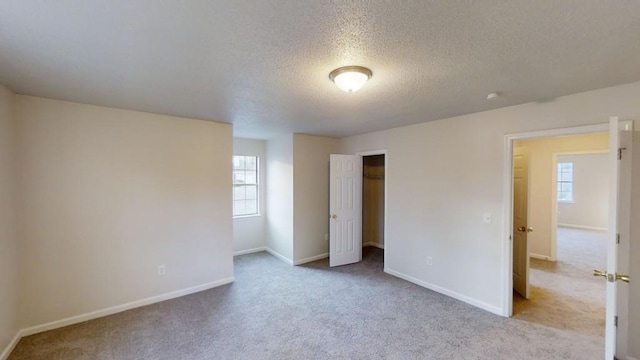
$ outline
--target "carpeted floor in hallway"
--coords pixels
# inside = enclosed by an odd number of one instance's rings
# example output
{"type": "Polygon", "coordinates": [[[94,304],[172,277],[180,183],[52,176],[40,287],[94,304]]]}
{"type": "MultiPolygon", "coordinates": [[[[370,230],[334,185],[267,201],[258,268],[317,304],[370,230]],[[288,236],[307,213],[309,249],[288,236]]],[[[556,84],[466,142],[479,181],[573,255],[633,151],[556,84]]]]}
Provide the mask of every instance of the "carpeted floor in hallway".
{"type": "Polygon", "coordinates": [[[604,349],[605,310],[606,300],[606,281],[602,278],[597,278],[592,275],[593,269],[606,269],[606,233],[601,231],[584,230],[559,227],[557,233],[557,261],[553,262],[535,259],[531,259],[530,273],[531,295],[528,301],[514,293],[514,317],[526,321],[596,337],[599,346],[604,349]]]}
{"type": "Polygon", "coordinates": [[[599,337],[526,321],[501,317],[389,275],[383,272],[383,250],[365,247],[362,263],[329,269],[327,259],[296,267],[289,266],[265,252],[241,256],[235,259],[235,283],[206,291],[21,339],[10,360],[65,359],[353,359],[598,359],[603,358],[599,337]]]}

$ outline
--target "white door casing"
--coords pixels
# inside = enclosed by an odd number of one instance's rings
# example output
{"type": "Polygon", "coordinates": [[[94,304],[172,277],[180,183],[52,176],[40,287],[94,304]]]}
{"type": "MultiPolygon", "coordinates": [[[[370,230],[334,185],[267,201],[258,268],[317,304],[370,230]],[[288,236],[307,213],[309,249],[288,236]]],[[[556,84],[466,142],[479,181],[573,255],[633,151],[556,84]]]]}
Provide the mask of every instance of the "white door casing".
{"type": "Polygon", "coordinates": [[[513,232],[512,236],[513,246],[513,289],[526,299],[529,299],[529,253],[527,237],[529,229],[527,221],[528,205],[528,172],[529,167],[528,160],[528,155],[525,148],[520,147],[514,148],[513,159],[513,232]]]}
{"type": "Polygon", "coordinates": [[[330,161],[330,242],[329,251],[330,257],[329,261],[331,267],[355,263],[362,260],[362,180],[363,172],[362,157],[357,155],[348,155],[330,154],[330,161]]]}

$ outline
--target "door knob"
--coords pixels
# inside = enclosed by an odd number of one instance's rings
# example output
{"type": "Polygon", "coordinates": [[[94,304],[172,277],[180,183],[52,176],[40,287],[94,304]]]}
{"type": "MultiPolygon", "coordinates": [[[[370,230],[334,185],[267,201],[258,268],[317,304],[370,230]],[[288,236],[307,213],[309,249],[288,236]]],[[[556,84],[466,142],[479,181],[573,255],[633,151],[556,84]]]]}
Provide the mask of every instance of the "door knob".
{"type": "Polygon", "coordinates": [[[531,227],[519,226],[517,229],[517,231],[521,232],[525,232],[530,233],[534,231],[535,230],[531,227]]]}
{"type": "Polygon", "coordinates": [[[595,269],[597,270],[593,270],[593,276],[599,276],[607,278],[607,272],[605,271],[599,270],[595,269]]]}
{"type": "Polygon", "coordinates": [[[599,270],[593,270],[593,275],[596,276],[601,276],[607,278],[608,281],[611,282],[618,280],[628,283],[630,282],[630,277],[629,275],[617,274],[609,274],[605,271],[599,270]]]}
{"type": "Polygon", "coordinates": [[[616,274],[615,277],[616,280],[620,280],[624,282],[629,283],[630,281],[630,277],[631,276],[627,275],[616,274]]]}
{"type": "Polygon", "coordinates": [[[332,214],[329,216],[333,219],[337,219],[337,215],[336,214],[332,214]]]}

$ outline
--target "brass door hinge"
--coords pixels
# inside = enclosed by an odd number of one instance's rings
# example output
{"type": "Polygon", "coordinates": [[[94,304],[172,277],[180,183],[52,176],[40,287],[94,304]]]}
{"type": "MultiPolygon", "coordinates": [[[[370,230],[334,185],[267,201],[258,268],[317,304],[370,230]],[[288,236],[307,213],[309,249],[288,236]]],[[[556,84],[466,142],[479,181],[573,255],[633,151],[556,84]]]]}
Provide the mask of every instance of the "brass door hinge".
{"type": "Polygon", "coordinates": [[[618,151],[618,160],[621,160],[622,158],[622,151],[628,149],[626,148],[622,147],[624,148],[619,148],[618,151]]]}

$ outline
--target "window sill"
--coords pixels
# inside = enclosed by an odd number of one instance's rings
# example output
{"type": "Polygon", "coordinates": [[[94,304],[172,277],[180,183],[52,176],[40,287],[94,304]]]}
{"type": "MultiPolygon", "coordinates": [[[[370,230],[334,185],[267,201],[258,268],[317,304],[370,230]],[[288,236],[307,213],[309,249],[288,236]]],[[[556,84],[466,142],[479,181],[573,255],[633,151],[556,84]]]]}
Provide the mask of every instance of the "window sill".
{"type": "Polygon", "coordinates": [[[245,215],[233,216],[233,219],[242,219],[249,218],[260,217],[263,215],[259,214],[252,214],[250,215],[245,215]]]}
{"type": "Polygon", "coordinates": [[[556,202],[564,204],[572,204],[576,203],[573,201],[569,201],[559,200],[556,202]]]}

